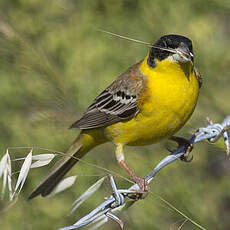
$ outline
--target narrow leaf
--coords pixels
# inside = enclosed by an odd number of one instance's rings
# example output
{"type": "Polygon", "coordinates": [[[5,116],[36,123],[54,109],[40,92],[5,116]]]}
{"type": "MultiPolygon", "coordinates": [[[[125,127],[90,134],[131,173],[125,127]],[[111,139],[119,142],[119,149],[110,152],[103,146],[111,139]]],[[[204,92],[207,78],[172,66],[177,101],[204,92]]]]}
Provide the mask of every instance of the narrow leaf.
{"type": "Polygon", "coordinates": [[[68,177],[62,180],[54,189],[50,194],[50,195],[46,197],[50,197],[56,195],[56,194],[61,192],[72,186],[74,184],[77,177],[78,176],[72,176],[68,177]]]}
{"type": "Polygon", "coordinates": [[[7,180],[7,167],[6,165],[3,175],[3,185],[1,194],[1,198],[3,199],[5,192],[7,180]]]}
{"type": "Polygon", "coordinates": [[[45,160],[47,161],[43,160],[41,161],[39,160],[33,163],[32,163],[30,168],[34,168],[41,167],[47,165],[51,162],[52,158],[51,160],[45,160]]]}
{"type": "MultiPolygon", "coordinates": [[[[44,154],[33,155],[32,158],[32,160],[37,160],[41,161],[45,160],[44,161],[48,160],[52,160],[57,154],[48,154],[44,153],[44,154]]],[[[25,160],[25,157],[21,158],[17,158],[12,161],[15,161],[25,160]]]]}
{"type": "Polygon", "coordinates": [[[34,155],[32,156],[32,160],[37,160],[42,161],[45,160],[43,161],[52,160],[54,157],[55,156],[58,154],[37,154],[39,155],[34,155]]]}
{"type": "Polygon", "coordinates": [[[15,194],[18,188],[19,188],[19,190],[18,194],[19,194],[23,186],[29,171],[31,165],[32,159],[32,149],[25,159],[20,171],[16,185],[14,193],[15,194]],[[19,187],[20,186],[20,189],[19,187]]]}
{"type": "Polygon", "coordinates": [[[8,182],[9,196],[11,201],[13,197],[12,194],[12,182],[11,177],[12,173],[11,166],[11,161],[10,156],[11,155],[7,154],[7,159],[8,171],[7,180],[8,178],[8,182]]]}
{"type": "Polygon", "coordinates": [[[70,214],[72,214],[82,203],[97,191],[103,182],[106,177],[104,177],[102,178],[95,183],[82,194],[78,199],[74,201],[72,210],[71,210],[70,214]]]}
{"type": "Polygon", "coordinates": [[[31,168],[35,168],[40,167],[47,165],[52,161],[56,154],[41,154],[37,155],[34,155],[32,158],[32,160],[38,160],[34,162],[31,166],[31,168]]]}
{"type": "Polygon", "coordinates": [[[9,156],[8,149],[6,153],[3,157],[0,163],[0,179],[3,174],[3,183],[1,195],[1,199],[3,199],[5,193],[7,180],[8,176],[8,171],[10,166],[10,172],[11,170],[11,165],[9,166],[8,162],[9,156]]]}
{"type": "Polygon", "coordinates": [[[12,182],[11,177],[12,176],[8,175],[8,184],[9,194],[9,198],[11,202],[13,198],[12,186],[12,182]]]}
{"type": "Polygon", "coordinates": [[[7,159],[8,151],[7,149],[6,155],[5,153],[0,162],[0,178],[1,178],[3,174],[7,164],[7,159]]]}

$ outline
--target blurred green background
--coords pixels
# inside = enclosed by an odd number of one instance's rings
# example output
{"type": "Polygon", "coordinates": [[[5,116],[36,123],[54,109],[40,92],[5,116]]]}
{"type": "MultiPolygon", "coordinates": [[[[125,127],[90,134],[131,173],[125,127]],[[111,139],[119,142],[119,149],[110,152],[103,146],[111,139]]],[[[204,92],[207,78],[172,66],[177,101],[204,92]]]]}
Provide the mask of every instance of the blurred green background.
{"type": "MultiPolygon", "coordinates": [[[[0,6],[0,123],[1,157],[8,147],[25,146],[41,147],[65,152],[79,131],[67,129],[71,124],[78,119],[93,99],[120,74],[128,67],[145,57],[148,51],[148,47],[120,39],[97,31],[97,29],[103,29],[149,42],[153,42],[164,34],[175,33],[187,36],[193,40],[196,64],[203,76],[204,81],[197,107],[192,117],[179,134],[187,138],[199,127],[204,126],[206,115],[217,121],[221,121],[230,111],[230,69],[229,65],[230,61],[230,0],[195,0],[191,1],[177,0],[172,1],[152,0],[13,0],[2,0],[0,6]]],[[[230,161],[222,148],[206,143],[196,144],[193,152],[194,160],[189,164],[178,161],[164,169],[151,184],[152,193],[144,200],[137,203],[121,215],[125,223],[125,229],[178,229],[183,222],[183,218],[158,198],[160,196],[207,229],[230,230],[230,161]]],[[[5,212],[7,201],[0,202],[0,225],[3,230],[55,229],[71,224],[99,204],[111,191],[107,181],[101,189],[72,215],[68,216],[73,201],[86,189],[106,172],[96,166],[105,168],[127,177],[127,175],[116,162],[113,144],[105,144],[90,152],[83,160],[94,165],[80,163],[71,171],[71,175],[80,175],[73,187],[54,197],[45,199],[40,197],[27,203],[26,198],[35,186],[48,171],[48,167],[32,169],[17,203],[5,212]]],[[[134,168],[138,175],[145,176],[167,153],[166,147],[174,146],[168,141],[152,146],[126,148],[126,157],[130,167],[134,168]]],[[[11,157],[25,156],[29,150],[10,149],[11,157]]],[[[130,186],[129,182],[117,176],[115,178],[119,187],[124,188],[130,186]]],[[[110,221],[100,229],[119,229],[118,225],[110,221]]],[[[199,229],[187,221],[181,229],[199,229]]],[[[45,151],[37,149],[35,153],[44,153],[45,151]]]]}

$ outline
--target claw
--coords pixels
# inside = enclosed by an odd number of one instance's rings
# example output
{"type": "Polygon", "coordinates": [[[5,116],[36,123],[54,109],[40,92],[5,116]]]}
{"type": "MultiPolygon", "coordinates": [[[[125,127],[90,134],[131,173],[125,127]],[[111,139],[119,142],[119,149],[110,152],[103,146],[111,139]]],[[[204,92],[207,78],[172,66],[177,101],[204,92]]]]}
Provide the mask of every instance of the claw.
{"type": "Polygon", "coordinates": [[[193,154],[189,159],[187,155],[187,157],[183,155],[183,156],[180,157],[181,160],[187,163],[190,163],[193,159],[193,154]]]}
{"type": "Polygon", "coordinates": [[[132,176],[133,182],[134,180],[140,189],[136,190],[132,190],[132,193],[127,196],[130,198],[136,200],[143,199],[147,197],[149,190],[147,180],[144,178],[139,177],[135,175],[132,176]]]}
{"type": "Polygon", "coordinates": [[[142,193],[149,190],[148,189],[148,188],[146,179],[136,176],[134,172],[129,168],[124,160],[121,160],[120,163],[123,168],[128,172],[134,182],[137,184],[140,189],[140,193],[142,193]]]}
{"type": "Polygon", "coordinates": [[[185,147],[185,154],[179,158],[181,159],[181,160],[187,163],[191,162],[193,160],[193,156],[190,158],[188,158],[189,155],[193,149],[193,145],[190,140],[185,139],[185,138],[174,136],[173,136],[169,138],[171,139],[169,140],[172,140],[176,142],[177,142],[178,146],[178,147],[183,146],[185,147]]]}
{"type": "Polygon", "coordinates": [[[148,191],[148,187],[147,184],[148,186],[146,179],[144,178],[139,177],[135,175],[132,175],[132,179],[135,183],[136,181],[136,183],[139,187],[141,192],[144,193],[142,192],[148,191]]]}

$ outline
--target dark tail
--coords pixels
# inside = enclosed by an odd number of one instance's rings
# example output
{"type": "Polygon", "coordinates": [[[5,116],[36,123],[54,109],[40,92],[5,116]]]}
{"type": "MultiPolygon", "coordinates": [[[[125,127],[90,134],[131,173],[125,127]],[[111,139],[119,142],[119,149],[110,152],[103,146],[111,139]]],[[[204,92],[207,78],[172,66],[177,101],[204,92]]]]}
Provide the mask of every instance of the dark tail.
{"type": "Polygon", "coordinates": [[[89,131],[88,133],[83,131],[74,142],[69,149],[65,156],[57,162],[47,175],[46,175],[40,183],[32,192],[29,196],[28,199],[29,200],[41,194],[44,197],[50,194],[50,193],[57,184],[61,181],[64,176],[78,161],[81,158],[91,149],[97,145],[102,143],[105,142],[101,140],[100,136],[95,135],[95,131],[90,133],[89,131]]]}

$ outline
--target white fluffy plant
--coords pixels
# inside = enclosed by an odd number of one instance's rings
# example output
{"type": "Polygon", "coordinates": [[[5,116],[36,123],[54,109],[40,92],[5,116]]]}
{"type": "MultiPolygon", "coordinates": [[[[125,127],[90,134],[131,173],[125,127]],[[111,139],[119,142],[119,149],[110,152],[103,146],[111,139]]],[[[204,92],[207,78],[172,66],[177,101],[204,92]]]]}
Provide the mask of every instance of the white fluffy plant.
{"type": "Polygon", "coordinates": [[[3,156],[0,161],[0,180],[2,180],[1,200],[2,199],[4,199],[8,188],[9,200],[13,201],[15,197],[17,197],[21,191],[24,185],[30,169],[35,168],[41,167],[49,164],[53,159],[56,155],[57,154],[45,154],[33,155],[33,149],[30,150],[30,151],[25,158],[17,158],[12,160],[10,156],[10,155],[8,148],[6,152],[3,156]],[[22,165],[20,169],[19,173],[13,173],[12,168],[12,162],[14,161],[23,161],[22,165]]]}
{"type": "MultiPolygon", "coordinates": [[[[30,150],[26,157],[22,158],[11,159],[8,148],[6,152],[0,160],[0,185],[2,181],[1,198],[2,201],[5,198],[8,191],[9,197],[10,202],[16,201],[16,199],[22,190],[28,176],[28,174],[31,169],[40,167],[48,165],[58,154],[49,153],[45,153],[36,155],[33,155],[33,149],[30,150]],[[22,161],[21,167],[18,172],[12,172],[12,162],[16,161],[22,161]]],[[[100,187],[106,177],[102,177],[82,194],[79,198],[74,201],[72,210],[71,214],[86,200],[96,192],[100,187]]],[[[65,178],[56,186],[52,192],[48,197],[53,196],[71,187],[76,181],[77,175],[71,176],[65,178]]]]}

